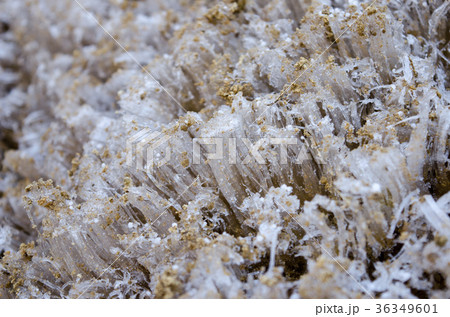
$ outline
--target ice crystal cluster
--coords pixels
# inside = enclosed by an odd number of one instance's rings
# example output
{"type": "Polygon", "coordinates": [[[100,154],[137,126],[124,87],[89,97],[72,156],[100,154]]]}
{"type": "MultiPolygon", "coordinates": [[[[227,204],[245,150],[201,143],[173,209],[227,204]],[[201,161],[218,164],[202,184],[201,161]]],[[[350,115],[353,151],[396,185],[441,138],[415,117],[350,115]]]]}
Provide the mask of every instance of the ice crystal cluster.
{"type": "Polygon", "coordinates": [[[0,252],[0,298],[436,298],[450,297],[450,169],[449,165],[450,101],[449,0],[378,0],[367,2],[352,0],[196,0],[34,0],[12,1],[0,1],[0,252]],[[142,156],[127,141],[146,129],[159,134],[172,159],[151,169],[137,169],[126,162],[142,156]],[[207,158],[215,146],[202,144],[200,162],[194,163],[194,140],[200,138],[236,139],[235,158],[207,158]],[[280,146],[266,142],[272,138],[294,138],[301,146],[286,146],[287,162],[280,161],[280,146]]]}

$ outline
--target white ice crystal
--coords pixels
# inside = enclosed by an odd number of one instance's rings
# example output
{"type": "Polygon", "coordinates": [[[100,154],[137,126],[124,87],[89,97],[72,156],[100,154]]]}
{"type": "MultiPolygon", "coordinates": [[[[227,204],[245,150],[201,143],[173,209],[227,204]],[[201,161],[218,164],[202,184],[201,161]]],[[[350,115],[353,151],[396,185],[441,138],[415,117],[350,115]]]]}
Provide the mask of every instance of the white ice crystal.
{"type": "Polygon", "coordinates": [[[449,1],[381,0],[376,1],[280,0],[147,0],[141,1],[33,0],[0,1],[0,298],[354,298],[448,298],[450,294],[450,184],[449,1]],[[155,164],[147,155],[154,150],[155,164]],[[139,136],[138,144],[129,141],[139,136]]]}

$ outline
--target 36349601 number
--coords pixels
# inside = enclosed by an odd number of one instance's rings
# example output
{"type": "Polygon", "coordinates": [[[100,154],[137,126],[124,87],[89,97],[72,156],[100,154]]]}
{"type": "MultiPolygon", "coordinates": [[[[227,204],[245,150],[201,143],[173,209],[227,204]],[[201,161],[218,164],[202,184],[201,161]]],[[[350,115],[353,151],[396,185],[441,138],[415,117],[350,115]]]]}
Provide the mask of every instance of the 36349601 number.
{"type": "Polygon", "coordinates": [[[407,313],[411,314],[412,313],[424,313],[437,314],[437,304],[428,305],[430,304],[404,304],[400,305],[394,304],[376,304],[376,313],[382,313],[386,314],[390,313],[394,314],[399,313],[403,313],[403,314],[407,313]]]}

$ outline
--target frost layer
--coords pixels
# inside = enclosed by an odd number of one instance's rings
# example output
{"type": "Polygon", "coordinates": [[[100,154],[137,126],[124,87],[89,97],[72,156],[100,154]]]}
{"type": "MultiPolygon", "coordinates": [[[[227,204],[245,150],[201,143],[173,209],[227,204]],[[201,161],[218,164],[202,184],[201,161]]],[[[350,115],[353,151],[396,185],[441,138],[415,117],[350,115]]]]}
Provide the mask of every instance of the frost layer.
{"type": "Polygon", "coordinates": [[[124,53],[73,0],[1,1],[0,6],[0,152],[1,156],[0,203],[0,296],[7,298],[376,298],[449,298],[450,264],[449,74],[449,1],[377,0],[374,4],[351,1],[240,0],[236,1],[172,1],[79,0],[131,55],[124,53]],[[127,167],[126,158],[134,155],[126,140],[145,128],[167,137],[173,159],[148,172],[127,167]],[[236,145],[237,161],[200,159],[202,164],[192,164],[194,138],[247,138],[258,145],[258,152],[265,164],[246,159],[250,149],[244,144],[236,145]],[[263,141],[279,137],[295,138],[302,146],[304,161],[297,165],[300,148],[289,148],[287,164],[281,164],[276,149],[263,141]],[[166,91],[135,63],[141,63],[161,84],[166,91]]]}

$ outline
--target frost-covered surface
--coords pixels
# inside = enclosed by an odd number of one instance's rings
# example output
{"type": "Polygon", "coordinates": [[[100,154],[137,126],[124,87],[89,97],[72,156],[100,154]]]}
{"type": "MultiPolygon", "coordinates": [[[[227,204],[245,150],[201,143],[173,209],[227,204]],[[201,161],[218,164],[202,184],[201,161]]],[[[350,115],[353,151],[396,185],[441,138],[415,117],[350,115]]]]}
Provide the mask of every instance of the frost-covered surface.
{"type": "Polygon", "coordinates": [[[0,1],[0,152],[1,156],[0,201],[0,298],[342,298],[377,297],[382,298],[449,297],[450,275],[449,58],[449,0],[376,0],[372,6],[356,1],[261,0],[217,1],[173,1],[77,0],[179,101],[181,108],[72,0],[0,1]],[[295,137],[305,146],[307,159],[295,165],[298,149],[289,150],[288,166],[280,163],[271,147],[262,143],[259,152],[266,164],[244,163],[249,148],[237,146],[237,163],[203,159],[202,164],[191,164],[193,137],[244,137],[255,142],[273,137],[295,137]],[[145,127],[168,136],[173,160],[147,173],[127,166],[127,138],[145,127]]]}

